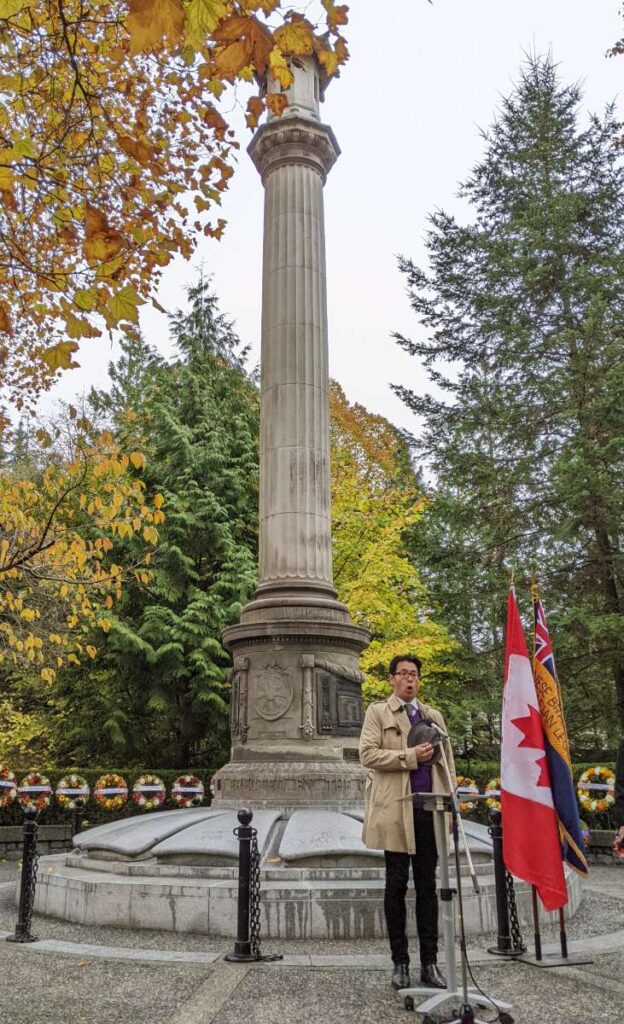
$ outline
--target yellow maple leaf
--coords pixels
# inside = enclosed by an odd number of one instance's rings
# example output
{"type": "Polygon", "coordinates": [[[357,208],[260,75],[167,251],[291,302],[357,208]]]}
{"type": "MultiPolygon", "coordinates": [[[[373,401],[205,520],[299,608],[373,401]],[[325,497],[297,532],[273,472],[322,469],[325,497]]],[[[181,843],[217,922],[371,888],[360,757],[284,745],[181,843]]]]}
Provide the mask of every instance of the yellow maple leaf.
{"type": "Polygon", "coordinates": [[[337,54],[332,50],[326,50],[320,49],[317,53],[318,59],[325,70],[328,76],[332,76],[335,72],[340,62],[337,54]]]}
{"type": "Polygon", "coordinates": [[[348,7],[344,5],[337,5],[331,0],[322,0],[322,4],[327,13],[327,23],[330,30],[334,31],[337,27],[348,23],[348,7]]]}
{"type": "Polygon", "coordinates": [[[7,19],[20,12],[21,10],[30,6],[29,0],[0,0],[0,19],[7,19]]]}
{"type": "Polygon", "coordinates": [[[2,162],[2,157],[0,154],[0,192],[12,193],[14,186],[14,175],[13,171],[9,165],[2,162]]]}
{"type": "Polygon", "coordinates": [[[67,312],[63,317],[67,334],[71,338],[75,338],[88,337],[92,338],[101,336],[101,331],[88,322],[77,317],[71,313],[67,312]]]}
{"type": "Polygon", "coordinates": [[[96,208],[87,203],[85,209],[85,241],[83,247],[85,255],[90,262],[109,261],[120,252],[124,244],[124,240],[121,233],[115,229],[111,228],[104,214],[96,208]]]}
{"type": "Polygon", "coordinates": [[[284,110],[289,104],[287,96],[283,93],[267,93],[266,100],[267,105],[275,116],[281,116],[284,110]]]}
{"type": "Polygon", "coordinates": [[[79,347],[76,342],[68,342],[60,342],[44,350],[42,354],[42,358],[50,370],[74,368],[80,365],[74,361],[72,357],[74,353],[78,351],[79,347]]]}
{"type": "Polygon", "coordinates": [[[190,42],[198,47],[205,42],[207,35],[213,32],[220,20],[225,17],[228,12],[228,7],[224,0],[191,0],[186,9],[185,37],[190,42]]]}
{"type": "Polygon", "coordinates": [[[270,53],[268,63],[273,79],[278,82],[283,89],[289,88],[292,83],[294,78],[293,73],[289,67],[283,54],[278,47],[274,47],[270,53]]]}
{"type": "Polygon", "coordinates": [[[185,20],[185,14],[181,0],[129,0],[129,13],[126,24],[130,37],[130,49],[133,54],[146,51],[163,49],[167,41],[171,44],[177,43],[182,36],[185,20]]]}
{"type": "Polygon", "coordinates": [[[274,34],[275,44],[285,53],[296,55],[311,55],[314,51],[314,35],[312,27],[306,19],[298,18],[287,23],[276,30],[274,34]]]}
{"type": "Polygon", "coordinates": [[[252,49],[249,39],[244,39],[230,44],[216,56],[216,64],[219,74],[225,77],[232,77],[239,73],[250,61],[252,49]]]}
{"type": "Polygon", "coordinates": [[[264,103],[259,97],[255,96],[248,99],[246,121],[249,128],[254,128],[258,123],[259,118],[264,111],[264,103]]]}
{"type": "Polygon", "coordinates": [[[154,159],[157,152],[151,144],[132,137],[127,135],[118,135],[118,142],[121,150],[127,155],[131,157],[144,166],[154,159]]]}
{"type": "Polygon", "coordinates": [[[91,312],[96,308],[98,298],[97,293],[94,289],[78,289],[73,296],[73,301],[80,309],[91,312]]]}
{"type": "Polygon", "coordinates": [[[222,42],[232,42],[239,41],[249,34],[249,27],[252,19],[248,16],[234,15],[223,21],[213,33],[215,40],[222,42]]]}
{"type": "Polygon", "coordinates": [[[106,309],[107,317],[107,323],[115,325],[121,321],[127,321],[133,323],[138,323],[138,306],[144,304],[144,300],[140,298],[136,291],[128,284],[122,289],[114,294],[108,301],[106,309]]]}
{"type": "Polygon", "coordinates": [[[141,452],[137,451],[133,451],[129,457],[131,462],[134,467],[138,469],[142,468],[145,464],[145,457],[141,452]]]}

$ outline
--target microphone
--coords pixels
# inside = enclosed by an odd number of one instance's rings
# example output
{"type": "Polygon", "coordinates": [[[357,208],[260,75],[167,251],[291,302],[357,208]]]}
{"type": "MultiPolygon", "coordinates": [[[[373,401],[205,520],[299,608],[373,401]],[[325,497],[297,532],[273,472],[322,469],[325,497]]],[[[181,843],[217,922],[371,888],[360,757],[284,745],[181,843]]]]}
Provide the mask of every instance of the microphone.
{"type": "Polygon", "coordinates": [[[447,733],[445,733],[437,723],[430,718],[423,718],[422,721],[428,726],[436,731],[441,739],[450,739],[447,733]]]}

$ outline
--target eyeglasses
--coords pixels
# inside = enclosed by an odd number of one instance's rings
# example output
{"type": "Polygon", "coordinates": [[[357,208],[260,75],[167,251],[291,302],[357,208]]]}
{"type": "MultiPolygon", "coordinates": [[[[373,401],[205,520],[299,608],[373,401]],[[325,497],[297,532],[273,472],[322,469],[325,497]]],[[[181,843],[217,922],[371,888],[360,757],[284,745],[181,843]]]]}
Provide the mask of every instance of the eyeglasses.
{"type": "Polygon", "coordinates": [[[395,677],[409,678],[419,680],[419,673],[416,671],[410,671],[402,670],[394,673],[395,677]]]}

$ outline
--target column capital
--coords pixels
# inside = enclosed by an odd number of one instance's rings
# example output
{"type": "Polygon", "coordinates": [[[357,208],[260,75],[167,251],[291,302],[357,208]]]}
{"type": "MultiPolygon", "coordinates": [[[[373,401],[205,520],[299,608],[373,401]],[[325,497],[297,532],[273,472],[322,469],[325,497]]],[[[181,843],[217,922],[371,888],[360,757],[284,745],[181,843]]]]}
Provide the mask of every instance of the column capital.
{"type": "Polygon", "coordinates": [[[247,150],[264,183],[268,173],[278,166],[297,164],[306,164],[312,166],[321,176],[324,183],[329,172],[340,154],[340,149],[332,129],[328,126],[298,117],[285,117],[280,120],[273,120],[263,125],[258,129],[247,150]]]}

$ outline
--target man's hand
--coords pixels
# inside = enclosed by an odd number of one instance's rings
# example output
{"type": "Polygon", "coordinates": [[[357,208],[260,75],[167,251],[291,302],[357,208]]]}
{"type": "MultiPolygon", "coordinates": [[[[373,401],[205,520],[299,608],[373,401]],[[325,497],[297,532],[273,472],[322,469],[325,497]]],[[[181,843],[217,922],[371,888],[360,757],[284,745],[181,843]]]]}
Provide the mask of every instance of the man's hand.
{"type": "Polygon", "coordinates": [[[621,842],[619,843],[624,843],[624,825],[622,825],[619,829],[616,838],[621,842]]]}
{"type": "Polygon", "coordinates": [[[431,743],[427,742],[416,745],[413,749],[416,755],[418,763],[426,763],[433,757],[434,749],[431,743]]]}

